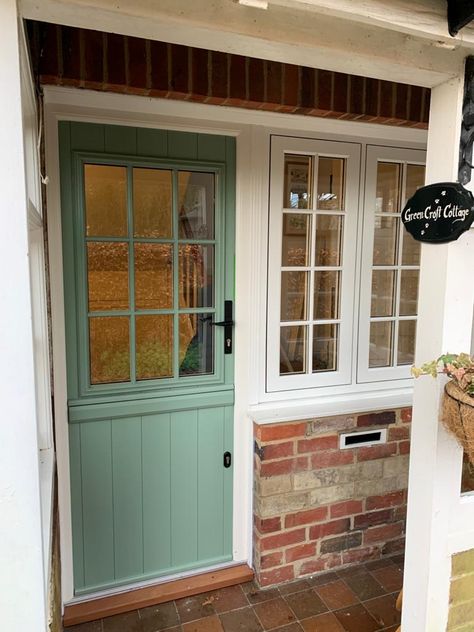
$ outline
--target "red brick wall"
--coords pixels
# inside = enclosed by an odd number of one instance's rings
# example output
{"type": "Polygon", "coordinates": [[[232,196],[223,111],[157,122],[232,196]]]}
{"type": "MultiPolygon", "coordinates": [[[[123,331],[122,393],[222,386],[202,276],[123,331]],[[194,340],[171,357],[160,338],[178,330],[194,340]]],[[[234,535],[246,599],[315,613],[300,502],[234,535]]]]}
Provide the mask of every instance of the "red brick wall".
{"type": "Polygon", "coordinates": [[[254,564],[258,581],[263,587],[362,560],[377,559],[403,550],[406,509],[411,408],[397,410],[267,425],[254,425],[255,450],[254,489],[254,564]],[[339,433],[378,428],[388,428],[387,443],[374,446],[339,450],[339,433]]]}
{"type": "Polygon", "coordinates": [[[428,125],[430,91],[426,88],[270,61],[113,34],[36,22],[27,22],[34,70],[41,83],[189,101],[315,116],[347,119],[424,128],[428,125]]]}

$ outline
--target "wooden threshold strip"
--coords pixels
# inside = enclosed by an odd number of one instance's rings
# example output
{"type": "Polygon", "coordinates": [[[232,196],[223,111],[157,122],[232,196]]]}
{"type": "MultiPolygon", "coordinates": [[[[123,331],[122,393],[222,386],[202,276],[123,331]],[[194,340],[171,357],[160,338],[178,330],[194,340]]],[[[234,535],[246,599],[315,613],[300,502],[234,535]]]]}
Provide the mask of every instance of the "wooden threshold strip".
{"type": "Polygon", "coordinates": [[[63,621],[64,626],[69,626],[87,622],[153,605],[234,585],[253,580],[254,574],[246,563],[222,569],[203,573],[189,577],[141,588],[134,589],[118,594],[93,599],[86,601],[65,606],[63,621]]]}

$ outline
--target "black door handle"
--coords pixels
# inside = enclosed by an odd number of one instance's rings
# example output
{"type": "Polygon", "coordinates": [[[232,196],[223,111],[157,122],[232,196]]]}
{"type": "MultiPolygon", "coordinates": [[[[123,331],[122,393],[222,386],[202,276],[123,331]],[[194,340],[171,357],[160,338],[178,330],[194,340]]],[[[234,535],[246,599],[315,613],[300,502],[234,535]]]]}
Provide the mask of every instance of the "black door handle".
{"type": "Polygon", "coordinates": [[[232,354],[233,332],[233,328],[234,324],[233,317],[233,302],[227,299],[224,303],[224,321],[212,322],[209,325],[214,326],[224,327],[224,354],[232,354]]]}
{"type": "Polygon", "coordinates": [[[210,325],[213,326],[231,327],[234,325],[234,321],[230,320],[231,321],[225,320],[223,321],[215,322],[211,322],[210,325]]]}

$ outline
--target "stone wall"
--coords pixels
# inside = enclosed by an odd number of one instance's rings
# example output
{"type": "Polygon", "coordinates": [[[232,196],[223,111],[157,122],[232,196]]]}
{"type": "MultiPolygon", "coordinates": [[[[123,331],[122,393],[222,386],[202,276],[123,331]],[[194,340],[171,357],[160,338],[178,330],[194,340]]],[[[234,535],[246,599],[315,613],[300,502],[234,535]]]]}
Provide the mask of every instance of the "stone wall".
{"type": "Polygon", "coordinates": [[[255,449],[254,470],[254,564],[258,582],[264,587],[343,565],[397,553],[404,549],[411,408],[395,410],[275,424],[254,426],[255,449]],[[387,442],[369,447],[339,449],[339,436],[341,432],[382,429],[387,427],[387,442]]]}
{"type": "Polygon", "coordinates": [[[452,632],[472,632],[474,629],[474,549],[466,551],[452,556],[452,572],[450,594],[450,607],[447,631],[452,632]]]}

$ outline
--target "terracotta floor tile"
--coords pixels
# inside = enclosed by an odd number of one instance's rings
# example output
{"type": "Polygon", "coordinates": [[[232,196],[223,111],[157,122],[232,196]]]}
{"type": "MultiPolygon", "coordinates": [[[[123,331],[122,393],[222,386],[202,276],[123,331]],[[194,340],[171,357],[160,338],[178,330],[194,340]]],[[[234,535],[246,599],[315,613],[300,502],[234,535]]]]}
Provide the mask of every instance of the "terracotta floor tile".
{"type": "Polygon", "coordinates": [[[65,632],[102,632],[102,620],[101,620],[80,624],[65,628],[65,632]]]}
{"type": "Polygon", "coordinates": [[[395,555],[390,558],[396,565],[401,567],[403,568],[405,560],[405,555],[403,554],[398,554],[400,555],[395,555]]]}
{"type": "Polygon", "coordinates": [[[361,601],[381,596],[387,592],[385,591],[368,570],[361,568],[359,572],[347,575],[344,576],[344,580],[361,601]]]}
{"type": "Polygon", "coordinates": [[[203,594],[177,600],[175,601],[181,623],[186,623],[198,619],[210,616],[216,613],[209,593],[205,593],[203,594]]]}
{"type": "Polygon", "coordinates": [[[322,586],[320,586],[314,589],[326,605],[331,610],[337,610],[360,602],[355,594],[342,579],[322,586]]]}
{"type": "Polygon", "coordinates": [[[263,629],[252,607],[248,607],[226,613],[220,615],[222,625],[225,632],[261,632],[263,629]]]}
{"type": "Polygon", "coordinates": [[[387,595],[363,602],[363,605],[382,628],[398,624],[399,626],[401,619],[401,613],[398,612],[395,607],[397,592],[391,595],[387,595]]]}
{"type": "Polygon", "coordinates": [[[217,615],[212,615],[214,616],[207,617],[191,622],[183,624],[182,628],[183,632],[223,632],[223,628],[220,620],[217,615]]]}
{"type": "Polygon", "coordinates": [[[175,603],[174,601],[165,603],[139,610],[139,617],[141,621],[141,625],[140,632],[157,632],[171,628],[178,625],[180,623],[175,603]]]}
{"type": "Polygon", "coordinates": [[[326,612],[328,609],[314,590],[309,590],[292,594],[285,597],[286,601],[293,611],[298,619],[303,619],[326,612]]]}
{"type": "Polygon", "coordinates": [[[391,558],[382,558],[384,559],[370,561],[364,564],[365,568],[369,570],[369,571],[394,565],[394,563],[391,558]]]}
{"type": "Polygon", "coordinates": [[[275,632],[303,632],[303,628],[302,628],[300,623],[295,622],[295,623],[290,624],[283,627],[281,627],[276,630],[273,631],[275,632]]]}
{"type": "Polygon", "coordinates": [[[102,620],[103,632],[140,632],[140,623],[138,611],[133,611],[105,618],[102,620]]]}
{"type": "Polygon", "coordinates": [[[177,626],[175,626],[171,628],[167,628],[162,632],[182,632],[183,629],[181,625],[177,626]]]}
{"type": "Polygon", "coordinates": [[[306,619],[301,622],[304,632],[344,632],[343,628],[333,613],[327,613],[306,619]]]}
{"type": "Polygon", "coordinates": [[[251,604],[254,604],[269,600],[277,598],[280,594],[278,588],[261,589],[253,582],[248,582],[241,585],[244,592],[247,598],[251,604]]]}
{"type": "Polygon", "coordinates": [[[393,592],[401,589],[403,584],[403,573],[400,569],[395,566],[386,567],[378,569],[371,571],[372,574],[379,583],[384,588],[385,592],[393,592]]]}
{"type": "Polygon", "coordinates": [[[280,594],[284,596],[297,592],[304,590],[310,589],[310,583],[305,579],[303,579],[283,584],[279,588],[280,594]]]}
{"type": "Polygon", "coordinates": [[[296,617],[285,600],[281,597],[276,599],[263,602],[254,606],[254,610],[264,629],[265,630],[269,630],[286,625],[295,621],[296,617]]]}
{"type": "Polygon", "coordinates": [[[322,573],[306,578],[306,580],[310,585],[310,586],[314,587],[326,584],[335,581],[339,580],[339,576],[335,573],[337,572],[328,572],[322,573]]]}
{"type": "Polygon", "coordinates": [[[346,632],[375,632],[381,629],[379,625],[361,604],[358,604],[347,608],[336,611],[334,614],[346,632]]]}
{"type": "Polygon", "coordinates": [[[248,600],[243,591],[240,585],[227,587],[210,593],[210,599],[213,599],[212,605],[217,613],[221,613],[226,612],[250,605],[249,604],[248,600]]]}

